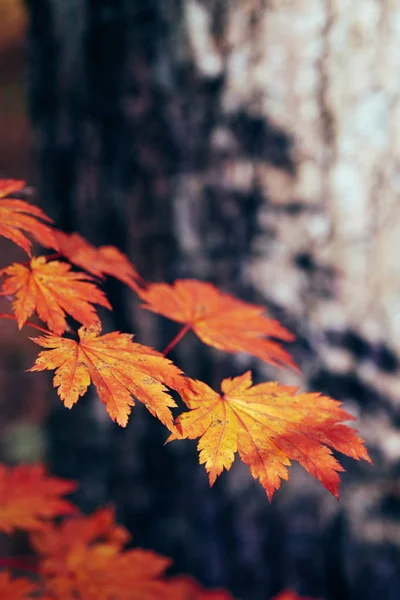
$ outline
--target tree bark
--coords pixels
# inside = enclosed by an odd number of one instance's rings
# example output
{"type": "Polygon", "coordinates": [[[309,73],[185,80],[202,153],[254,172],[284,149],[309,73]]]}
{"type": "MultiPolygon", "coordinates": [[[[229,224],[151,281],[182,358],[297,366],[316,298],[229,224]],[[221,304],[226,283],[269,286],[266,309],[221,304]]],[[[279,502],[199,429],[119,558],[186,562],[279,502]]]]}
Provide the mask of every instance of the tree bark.
{"type": "MultiPolygon", "coordinates": [[[[210,489],[192,442],[175,443],[163,448],[164,431],[141,407],[135,407],[127,430],[117,429],[91,399],[81,401],[69,414],[57,403],[49,425],[50,459],[56,472],[80,480],[79,502],[87,510],[109,501],[116,502],[119,519],[131,528],[136,542],[173,557],[177,571],[188,571],[207,585],[223,585],[245,600],[261,600],[290,585],[303,594],[331,600],[397,598],[400,585],[397,487],[396,404],[399,339],[396,296],[400,277],[399,260],[392,258],[398,235],[397,168],[400,150],[395,133],[400,124],[395,12],[400,10],[399,1],[377,0],[347,3],[339,0],[207,0],[86,0],[29,0],[30,109],[35,135],[41,200],[62,229],[81,232],[94,244],[114,244],[129,255],[146,280],[172,281],[182,276],[209,280],[246,300],[263,304],[298,336],[292,350],[304,373],[304,378],[274,370],[250,358],[220,355],[188,335],[172,355],[188,374],[218,388],[221,379],[253,368],[258,378],[272,378],[317,390],[343,401],[358,417],[376,464],[375,469],[346,459],[341,505],[298,469],[291,469],[291,479],[269,505],[262,489],[238,463],[210,489]]],[[[176,326],[138,311],[136,300],[113,281],[106,288],[116,310],[106,326],[136,333],[139,341],[163,349],[177,331],[176,326]]]]}

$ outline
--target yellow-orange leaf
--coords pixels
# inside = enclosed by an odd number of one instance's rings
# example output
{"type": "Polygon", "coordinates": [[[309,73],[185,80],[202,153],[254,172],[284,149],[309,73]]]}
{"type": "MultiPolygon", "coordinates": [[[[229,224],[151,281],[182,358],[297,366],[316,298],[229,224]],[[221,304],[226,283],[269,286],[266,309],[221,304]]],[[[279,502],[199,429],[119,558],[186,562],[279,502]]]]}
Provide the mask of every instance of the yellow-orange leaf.
{"type": "Polygon", "coordinates": [[[252,386],[251,372],[247,372],[242,376],[222,381],[222,396],[202,382],[196,380],[181,390],[181,396],[191,410],[178,417],[177,428],[180,433],[173,433],[169,439],[190,438],[199,438],[200,464],[205,464],[211,486],[223,469],[230,470],[236,450],[243,462],[247,464],[253,477],[259,479],[270,500],[283,479],[288,480],[287,468],[295,459],[312,475],[318,479],[337,498],[339,494],[339,472],[344,470],[333,455],[330,447],[356,459],[364,459],[371,462],[363,443],[354,430],[341,423],[354,418],[342,409],[340,403],[317,393],[306,393],[296,394],[297,389],[272,382],[252,386]]]}
{"type": "Polygon", "coordinates": [[[132,396],[144,403],[148,410],[170,429],[174,429],[170,408],[177,405],[167,392],[166,385],[179,391],[183,384],[182,373],[174,364],[154,349],[132,342],[132,335],[113,332],[99,337],[100,328],[95,326],[89,329],[79,328],[80,342],[51,335],[36,338],[32,338],[34,342],[49,350],[40,352],[32,371],[50,370],[55,369],[54,386],[58,388],[58,393],[67,408],[71,408],[86,391],[91,381],[95,386],[100,399],[105,405],[109,416],[122,426],[126,426],[131,408],[134,404],[132,396]]]}
{"type": "MultiPolygon", "coordinates": [[[[31,251],[31,243],[25,234],[29,233],[41,246],[58,249],[58,245],[55,238],[53,230],[44,222],[51,223],[52,221],[40,208],[32,205],[22,200],[6,199],[0,199],[0,235],[8,238],[21,247],[30,255],[31,251]]],[[[23,187],[24,181],[8,180],[0,180],[0,198],[3,198],[11,193],[18,191],[23,187]]]]}
{"type": "Polygon", "coordinates": [[[113,246],[105,246],[95,247],[77,233],[67,234],[57,231],[56,236],[60,251],[65,256],[73,263],[94,275],[98,277],[104,277],[104,275],[110,275],[118,279],[135,291],[138,289],[138,283],[141,279],[135,268],[126,255],[113,246]]]}
{"type": "Polygon", "coordinates": [[[14,263],[0,272],[5,278],[2,289],[1,295],[14,295],[13,308],[20,329],[35,310],[42,321],[46,322],[50,330],[59,335],[66,330],[66,312],[86,327],[101,323],[92,304],[98,304],[110,309],[112,309],[104,293],[93,282],[92,278],[86,274],[73,272],[69,264],[58,261],[46,261],[45,256],[32,259],[29,267],[18,263],[14,263]]]}
{"type": "Polygon", "coordinates": [[[69,503],[61,497],[76,490],[76,485],[72,482],[46,475],[43,467],[37,465],[33,466],[19,466],[12,469],[0,464],[0,530],[10,534],[16,529],[33,530],[43,526],[43,521],[60,515],[72,513],[77,510],[69,503]]]}
{"type": "Polygon", "coordinates": [[[203,342],[218,349],[234,353],[243,352],[253,355],[264,361],[278,366],[289,365],[296,368],[295,364],[290,356],[278,343],[265,338],[274,338],[288,341],[293,339],[292,335],[276,321],[265,316],[265,309],[242,301],[228,294],[222,293],[211,284],[194,280],[177,280],[172,286],[164,283],[149,284],[146,289],[142,289],[137,292],[146,303],[142,307],[176,321],[189,325],[203,342]]]}
{"type": "Polygon", "coordinates": [[[194,580],[190,577],[184,576],[179,576],[169,580],[171,599],[178,600],[234,600],[234,598],[227,592],[223,590],[207,590],[202,587],[194,580]]]}
{"type": "Polygon", "coordinates": [[[36,587],[33,582],[22,578],[14,578],[12,579],[7,571],[0,572],[0,600],[27,600],[33,598],[32,594],[36,591],[36,587]]]}

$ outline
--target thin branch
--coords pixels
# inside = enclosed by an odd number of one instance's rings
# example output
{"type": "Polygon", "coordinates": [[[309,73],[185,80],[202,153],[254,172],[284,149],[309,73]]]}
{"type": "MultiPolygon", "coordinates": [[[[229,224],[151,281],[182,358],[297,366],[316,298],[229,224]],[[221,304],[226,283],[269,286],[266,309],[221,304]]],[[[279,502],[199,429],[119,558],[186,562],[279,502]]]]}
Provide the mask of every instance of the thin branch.
{"type": "MultiPolygon", "coordinates": [[[[29,321],[25,321],[24,325],[28,325],[46,334],[50,334],[51,332],[29,321]]],[[[17,318],[13,315],[8,314],[4,313],[0,313],[0,318],[2,318],[17,321],[17,318]]]]}
{"type": "MultiPolygon", "coordinates": [[[[59,252],[55,252],[47,255],[40,255],[41,259],[42,257],[46,259],[46,261],[58,258],[64,256],[59,252]]],[[[26,261],[18,264],[22,264],[24,266],[29,267],[31,264],[31,260],[28,261],[26,261]]],[[[34,258],[36,257],[31,257],[34,258]]]]}
{"type": "Polygon", "coordinates": [[[0,557],[0,568],[5,567],[9,569],[14,569],[20,571],[24,571],[34,573],[39,573],[39,568],[36,561],[33,557],[0,557]]]}
{"type": "Polygon", "coordinates": [[[47,261],[50,260],[56,259],[64,256],[63,255],[61,252],[56,252],[46,255],[41,255],[45,257],[47,261]]]}
{"type": "Polygon", "coordinates": [[[191,328],[191,324],[185,324],[185,325],[180,331],[173,339],[164,350],[162,354],[165,356],[174,348],[185,335],[191,328]]]}

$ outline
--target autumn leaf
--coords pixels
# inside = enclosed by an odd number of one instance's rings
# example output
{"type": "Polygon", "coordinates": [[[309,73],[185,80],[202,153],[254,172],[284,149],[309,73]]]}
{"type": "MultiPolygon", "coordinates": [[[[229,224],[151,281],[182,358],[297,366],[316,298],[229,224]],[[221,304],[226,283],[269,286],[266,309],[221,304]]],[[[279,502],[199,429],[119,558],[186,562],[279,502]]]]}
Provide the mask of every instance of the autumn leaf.
{"type": "Polygon", "coordinates": [[[63,600],[77,598],[88,600],[155,600],[172,599],[167,586],[160,578],[170,563],[169,559],[162,557],[151,551],[136,549],[122,552],[115,546],[108,544],[97,544],[91,547],[77,546],[66,555],[64,564],[59,566],[58,571],[49,571],[45,566],[42,572],[46,582],[46,590],[54,600],[63,600]]]}
{"type": "Polygon", "coordinates": [[[51,334],[33,339],[33,341],[48,350],[40,352],[35,364],[30,371],[56,370],[53,382],[66,407],[71,408],[86,391],[91,381],[96,386],[100,400],[105,404],[109,416],[122,426],[126,426],[131,408],[134,404],[133,396],[143,403],[150,412],[172,431],[174,427],[170,408],[177,406],[165,386],[180,390],[184,382],[181,371],[169,360],[152,348],[133,342],[132,335],[113,332],[99,337],[101,328],[94,326],[89,329],[82,328],[78,331],[80,342],[55,336],[51,334]]]}
{"type": "Polygon", "coordinates": [[[18,466],[12,469],[0,464],[0,531],[10,534],[16,529],[33,530],[43,526],[43,521],[61,515],[73,513],[77,510],[67,501],[61,497],[72,492],[76,489],[76,485],[72,482],[46,475],[44,468],[38,465],[32,466],[18,466]]]}
{"type": "Polygon", "coordinates": [[[22,578],[11,578],[10,575],[7,571],[2,571],[0,574],[0,600],[27,600],[33,598],[32,594],[36,591],[36,587],[33,582],[22,578]]]}
{"type": "Polygon", "coordinates": [[[115,522],[114,510],[110,508],[104,508],[98,510],[89,516],[79,515],[66,519],[60,524],[49,523],[39,530],[32,533],[31,538],[33,546],[38,553],[47,557],[47,568],[56,569],[56,564],[64,559],[67,554],[76,546],[89,546],[95,543],[107,543],[121,548],[129,541],[131,536],[127,530],[115,522]]]}
{"type": "Polygon", "coordinates": [[[46,590],[54,599],[81,598],[88,600],[110,599],[121,600],[161,600],[167,587],[161,579],[171,560],[150,551],[140,549],[124,550],[124,546],[130,537],[127,531],[115,523],[112,509],[103,509],[89,517],[80,516],[69,520],[59,525],[50,524],[46,529],[33,534],[32,539],[34,547],[41,557],[41,569],[46,585],[46,590]]]}
{"type": "Polygon", "coordinates": [[[15,295],[12,306],[20,329],[35,310],[42,321],[46,322],[50,330],[59,335],[63,333],[67,327],[65,315],[68,314],[86,327],[101,323],[92,303],[112,309],[104,293],[93,282],[91,277],[83,273],[72,272],[70,264],[57,261],[46,262],[45,256],[32,259],[29,267],[19,263],[15,263],[0,271],[0,275],[5,277],[2,289],[1,295],[15,295]]]}
{"type": "Polygon", "coordinates": [[[45,223],[51,223],[52,221],[40,208],[32,205],[22,200],[6,199],[1,199],[13,192],[19,191],[24,185],[24,181],[10,180],[0,180],[0,231],[0,235],[10,239],[15,243],[20,246],[30,255],[31,253],[31,243],[25,234],[30,234],[37,242],[43,246],[57,249],[58,245],[54,236],[54,231],[45,223]]]}
{"type": "Polygon", "coordinates": [[[217,393],[202,382],[194,381],[180,391],[182,398],[191,410],[179,416],[176,424],[179,433],[173,433],[168,440],[183,438],[199,439],[200,464],[205,464],[211,486],[224,469],[230,469],[237,451],[243,462],[249,466],[252,476],[260,481],[270,500],[281,483],[281,479],[287,480],[290,461],[295,459],[312,475],[318,479],[335,497],[339,496],[339,472],[344,470],[332,454],[330,447],[356,459],[364,459],[371,462],[363,443],[354,430],[340,422],[354,418],[342,409],[340,403],[317,393],[296,393],[296,388],[272,382],[253,385],[250,371],[241,376],[223,381],[221,386],[223,395],[217,393]]]}
{"type": "Polygon", "coordinates": [[[187,324],[203,342],[218,349],[234,353],[243,352],[253,355],[264,361],[277,366],[288,365],[297,368],[291,357],[278,343],[265,338],[274,338],[287,341],[293,340],[293,336],[276,321],[265,316],[265,309],[242,301],[220,291],[211,284],[190,279],[186,280],[177,280],[172,286],[164,283],[149,284],[146,289],[139,290],[138,294],[146,302],[142,307],[176,321],[187,324]]]}
{"type": "Polygon", "coordinates": [[[227,592],[223,590],[207,590],[203,588],[194,580],[190,577],[184,576],[178,576],[169,580],[169,590],[171,595],[171,599],[178,600],[234,600],[234,598],[227,592]]]}
{"type": "Polygon", "coordinates": [[[95,247],[77,233],[67,234],[57,231],[56,236],[57,241],[61,253],[69,259],[69,261],[98,277],[103,277],[106,275],[110,275],[118,279],[135,291],[138,289],[138,283],[142,279],[126,255],[113,246],[105,246],[95,247]]]}
{"type": "Polygon", "coordinates": [[[6,197],[13,193],[17,192],[23,189],[25,185],[25,181],[21,180],[7,179],[0,179],[0,198],[6,197]]]}

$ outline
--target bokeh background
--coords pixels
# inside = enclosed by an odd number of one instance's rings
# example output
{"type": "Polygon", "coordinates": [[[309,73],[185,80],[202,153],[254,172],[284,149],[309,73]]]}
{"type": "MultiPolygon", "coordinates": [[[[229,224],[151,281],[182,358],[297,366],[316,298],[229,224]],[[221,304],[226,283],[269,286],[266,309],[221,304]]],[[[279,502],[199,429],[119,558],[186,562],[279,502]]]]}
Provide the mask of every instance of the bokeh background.
{"type": "MultiPolygon", "coordinates": [[[[107,503],[115,503],[119,520],[131,529],[136,543],[174,558],[176,572],[191,573],[207,586],[224,586],[242,600],[265,600],[285,587],[328,600],[398,600],[400,596],[400,95],[400,0],[25,0],[0,0],[0,176],[26,179],[37,191],[37,201],[65,231],[78,231],[94,244],[114,244],[128,254],[146,280],[171,282],[181,276],[208,280],[244,299],[264,305],[297,336],[291,350],[304,375],[274,369],[246,356],[231,357],[204,346],[189,334],[171,355],[189,374],[218,388],[221,379],[253,368],[258,381],[274,379],[333,396],[355,415],[374,462],[374,467],[346,459],[340,503],[300,468],[291,467],[291,477],[269,504],[262,488],[239,462],[209,490],[204,468],[198,465],[194,441],[164,445],[164,429],[138,405],[125,431],[111,422],[92,393],[67,412],[53,392],[50,378],[22,372],[32,364],[37,349],[8,322],[0,323],[0,458],[9,462],[45,460],[52,472],[79,481],[77,500],[85,512],[107,503]]],[[[111,280],[105,288],[115,308],[105,327],[136,333],[137,340],[163,349],[177,331],[175,324],[139,310],[133,293],[111,280]]],[[[8,241],[0,240],[1,267],[23,256],[8,241]]]]}

